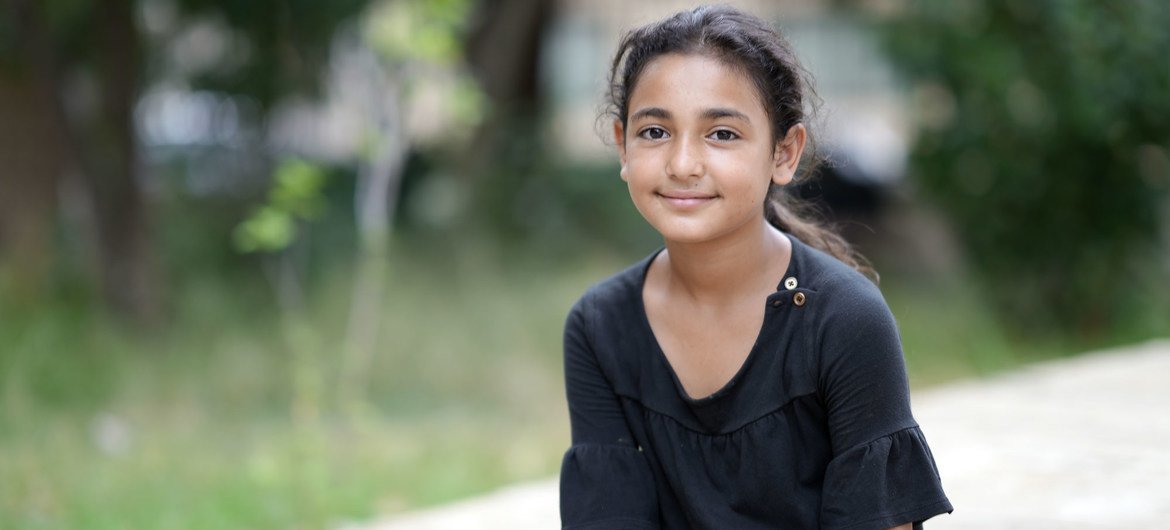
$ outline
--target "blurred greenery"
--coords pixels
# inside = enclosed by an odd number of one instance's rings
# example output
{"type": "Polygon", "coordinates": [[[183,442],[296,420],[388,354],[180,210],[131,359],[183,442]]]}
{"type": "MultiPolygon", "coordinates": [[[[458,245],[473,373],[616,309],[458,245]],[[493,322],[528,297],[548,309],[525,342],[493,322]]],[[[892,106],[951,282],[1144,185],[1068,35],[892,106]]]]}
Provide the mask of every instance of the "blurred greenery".
{"type": "Polygon", "coordinates": [[[1170,47],[1170,8],[1162,1],[1102,2],[1087,0],[1049,0],[1030,2],[990,1],[912,2],[885,24],[888,46],[912,86],[921,132],[913,150],[911,176],[952,221],[978,280],[999,309],[1003,322],[1022,334],[1069,333],[1092,337],[1118,332],[1163,333],[1170,329],[1170,268],[1164,236],[1170,229],[1170,97],[1170,70],[1165,63],[1170,47]]]}
{"type": "Polygon", "coordinates": [[[242,252],[271,251],[282,250],[292,243],[296,233],[297,221],[309,222],[319,217],[324,204],[322,195],[326,177],[325,172],[319,167],[300,159],[289,159],[278,166],[273,177],[273,187],[269,194],[269,199],[235,229],[234,238],[236,248],[242,252]]]}
{"type": "MultiPolygon", "coordinates": [[[[129,44],[141,56],[139,85],[122,95],[132,103],[151,87],[187,94],[134,112],[208,101],[171,120],[205,121],[210,134],[184,143],[137,137],[144,171],[98,164],[5,165],[0,180],[0,528],[322,528],[436,503],[555,473],[569,440],[559,355],[562,318],[587,286],[641,258],[661,242],[632,207],[613,162],[570,162],[554,143],[548,110],[535,95],[535,54],[520,34],[541,35],[549,13],[507,19],[497,3],[467,0],[241,2],[225,0],[117,0],[140,23],[143,41],[129,44]],[[278,111],[322,92],[323,78],[346,59],[343,43],[369,53],[358,68],[367,78],[343,78],[342,95],[361,100],[346,124],[356,143],[329,155],[279,143],[278,111]],[[148,286],[163,300],[136,326],[108,299],[102,269],[141,259],[162,272],[148,286]],[[388,207],[375,253],[359,221],[369,181],[390,175],[390,189],[367,204],[388,207]],[[117,226],[142,228],[147,254],[131,253],[94,233],[104,214],[117,226]],[[95,207],[120,194],[142,197],[141,216],[95,207]],[[355,347],[355,314],[372,319],[369,344],[355,347]],[[108,190],[78,182],[78,173],[103,184],[115,174],[136,185],[108,190]]],[[[934,385],[1166,332],[1165,249],[1154,242],[1156,209],[1167,207],[1167,70],[1157,62],[1167,43],[1156,4],[1032,3],[919,3],[888,17],[891,48],[910,80],[923,131],[915,149],[913,178],[953,221],[967,253],[962,263],[936,271],[881,260],[908,250],[876,237],[883,290],[899,322],[913,386],[934,385]]],[[[40,162],[70,159],[72,150],[117,151],[84,124],[103,105],[111,51],[92,44],[104,5],[83,0],[13,1],[0,16],[0,115],[0,156],[42,155],[40,162]],[[18,142],[56,106],[68,115],[57,142],[18,142]],[[29,55],[37,42],[57,55],[56,85],[46,87],[29,55]],[[56,101],[22,99],[30,93],[56,96],[56,101]]]]}
{"type": "Polygon", "coordinates": [[[381,12],[370,17],[367,31],[372,47],[389,60],[399,62],[419,60],[434,64],[455,64],[463,60],[463,44],[459,36],[466,25],[473,5],[470,0],[435,0],[427,1],[408,0],[384,3],[381,12]]]}

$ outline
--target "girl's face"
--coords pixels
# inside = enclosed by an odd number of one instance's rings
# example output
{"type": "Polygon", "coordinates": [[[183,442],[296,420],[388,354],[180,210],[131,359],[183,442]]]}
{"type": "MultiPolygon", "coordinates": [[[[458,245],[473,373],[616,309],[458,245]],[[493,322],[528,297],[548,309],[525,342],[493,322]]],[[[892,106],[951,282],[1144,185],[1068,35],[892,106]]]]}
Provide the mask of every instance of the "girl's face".
{"type": "Polygon", "coordinates": [[[763,222],[763,206],[770,183],[788,184],[796,169],[805,138],[803,126],[794,126],[783,141],[773,142],[770,122],[752,80],[716,59],[701,55],[667,54],[648,62],[629,97],[627,125],[615,120],[614,131],[621,159],[621,178],[627,182],[635,207],[667,241],[693,243],[709,241],[759,227],[750,224],[763,222]]]}

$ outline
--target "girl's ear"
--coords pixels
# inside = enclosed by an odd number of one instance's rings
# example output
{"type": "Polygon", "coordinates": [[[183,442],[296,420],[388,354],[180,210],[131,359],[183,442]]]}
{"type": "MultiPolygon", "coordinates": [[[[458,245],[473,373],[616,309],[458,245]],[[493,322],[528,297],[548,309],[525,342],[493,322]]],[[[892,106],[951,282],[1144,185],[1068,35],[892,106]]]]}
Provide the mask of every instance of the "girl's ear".
{"type": "Polygon", "coordinates": [[[618,150],[620,163],[621,164],[620,175],[623,181],[627,181],[627,170],[624,128],[620,120],[615,119],[613,122],[613,131],[615,144],[618,150]]]}
{"type": "Polygon", "coordinates": [[[778,185],[785,185],[791,182],[799,165],[800,159],[807,140],[807,132],[803,124],[798,123],[789,128],[784,138],[777,142],[774,154],[774,162],[772,176],[772,182],[778,185]]]}

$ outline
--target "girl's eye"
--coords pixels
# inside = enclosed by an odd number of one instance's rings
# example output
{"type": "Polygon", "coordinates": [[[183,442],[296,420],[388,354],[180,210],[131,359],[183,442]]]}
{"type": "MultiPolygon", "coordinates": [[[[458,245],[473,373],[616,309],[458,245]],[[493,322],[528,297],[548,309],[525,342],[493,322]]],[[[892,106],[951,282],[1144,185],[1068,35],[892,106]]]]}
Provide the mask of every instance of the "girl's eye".
{"type": "Polygon", "coordinates": [[[740,137],[734,132],[729,130],[718,130],[713,132],[711,136],[715,139],[721,141],[727,141],[734,140],[740,137]]]}
{"type": "Polygon", "coordinates": [[[646,139],[656,140],[665,138],[667,134],[665,130],[659,127],[649,127],[642,130],[638,135],[646,139]]]}

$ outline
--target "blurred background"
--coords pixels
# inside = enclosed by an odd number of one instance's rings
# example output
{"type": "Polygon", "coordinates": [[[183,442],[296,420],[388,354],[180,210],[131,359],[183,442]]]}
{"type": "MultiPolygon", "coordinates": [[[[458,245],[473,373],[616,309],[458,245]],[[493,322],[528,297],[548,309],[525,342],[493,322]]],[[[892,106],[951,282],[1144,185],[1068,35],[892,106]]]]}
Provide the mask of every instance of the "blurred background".
{"type": "MultiPolygon", "coordinates": [[[[560,332],[566,310],[588,286],[654,250],[661,242],[630,205],[611,147],[596,133],[608,62],[621,32],[697,2],[595,0],[5,0],[0,9],[0,528],[327,528],[473,495],[513,482],[555,475],[569,438],[561,375],[560,332]]],[[[731,2],[777,23],[816,79],[823,104],[811,126],[827,163],[816,178],[792,189],[814,203],[874,262],[901,328],[912,384],[921,387],[1010,370],[1029,362],[1170,335],[1170,8],[1160,1],[1046,1],[764,0],[731,2]]]]}

